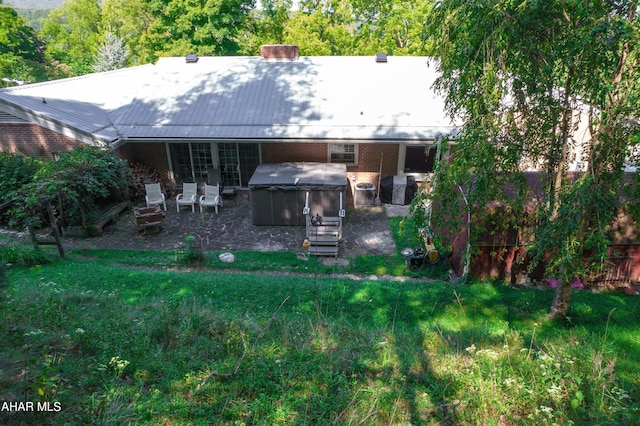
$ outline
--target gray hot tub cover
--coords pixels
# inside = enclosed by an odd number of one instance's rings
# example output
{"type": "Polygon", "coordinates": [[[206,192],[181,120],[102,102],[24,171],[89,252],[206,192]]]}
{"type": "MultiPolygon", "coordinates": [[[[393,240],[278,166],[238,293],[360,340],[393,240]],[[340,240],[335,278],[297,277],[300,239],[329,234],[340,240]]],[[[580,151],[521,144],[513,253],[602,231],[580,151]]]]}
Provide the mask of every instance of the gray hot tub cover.
{"type": "Polygon", "coordinates": [[[288,163],[268,164],[262,164],[257,167],[248,184],[250,190],[261,189],[275,191],[281,190],[286,191],[291,191],[300,190],[304,191],[317,190],[345,190],[347,183],[347,172],[346,165],[342,164],[309,162],[292,162],[288,163]]]}

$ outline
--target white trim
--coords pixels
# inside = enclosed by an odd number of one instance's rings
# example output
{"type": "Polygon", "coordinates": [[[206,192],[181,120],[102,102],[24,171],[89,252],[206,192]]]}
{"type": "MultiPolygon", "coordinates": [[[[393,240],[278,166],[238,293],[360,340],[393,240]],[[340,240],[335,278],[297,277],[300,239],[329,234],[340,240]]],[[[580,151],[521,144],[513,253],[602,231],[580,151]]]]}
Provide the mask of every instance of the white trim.
{"type": "Polygon", "coordinates": [[[342,143],[327,143],[327,162],[330,163],[340,164],[344,164],[348,166],[358,166],[358,160],[359,144],[354,142],[350,143],[340,142],[342,143]],[[354,162],[348,162],[332,161],[332,152],[340,153],[344,153],[349,154],[348,150],[344,150],[344,146],[353,146],[354,162]],[[343,150],[333,150],[333,148],[342,147],[343,150]]]}
{"type": "MultiPolygon", "coordinates": [[[[404,171],[406,158],[406,150],[407,146],[435,146],[438,142],[434,140],[430,141],[424,141],[420,143],[398,143],[398,152],[397,175],[402,176],[413,176],[418,181],[432,180],[433,172],[419,173],[407,173],[404,171]]],[[[442,160],[448,161],[451,152],[451,148],[456,144],[448,141],[446,151],[440,153],[441,159],[442,160]]]]}

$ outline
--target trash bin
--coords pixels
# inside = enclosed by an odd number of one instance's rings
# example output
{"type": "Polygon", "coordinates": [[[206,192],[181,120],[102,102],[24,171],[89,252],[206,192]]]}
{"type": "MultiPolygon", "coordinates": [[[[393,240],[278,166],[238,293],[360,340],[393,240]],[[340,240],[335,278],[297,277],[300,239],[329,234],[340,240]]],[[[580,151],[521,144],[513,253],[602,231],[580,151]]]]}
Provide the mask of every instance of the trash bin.
{"type": "Polygon", "coordinates": [[[375,184],[368,182],[359,182],[354,185],[354,206],[369,206],[374,205],[375,201],[375,184]]]}

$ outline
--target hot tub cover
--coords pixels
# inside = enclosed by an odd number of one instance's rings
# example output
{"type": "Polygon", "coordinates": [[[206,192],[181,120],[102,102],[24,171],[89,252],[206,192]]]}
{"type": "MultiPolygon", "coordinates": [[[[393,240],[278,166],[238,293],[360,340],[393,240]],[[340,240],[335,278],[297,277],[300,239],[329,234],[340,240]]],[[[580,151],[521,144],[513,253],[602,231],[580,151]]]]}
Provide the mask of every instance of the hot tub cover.
{"type": "Polygon", "coordinates": [[[286,191],[297,190],[301,191],[320,190],[345,190],[347,183],[347,170],[346,165],[342,164],[309,162],[292,162],[288,163],[268,164],[262,164],[257,167],[248,184],[250,190],[254,190],[258,189],[275,191],[282,190],[286,191]]]}

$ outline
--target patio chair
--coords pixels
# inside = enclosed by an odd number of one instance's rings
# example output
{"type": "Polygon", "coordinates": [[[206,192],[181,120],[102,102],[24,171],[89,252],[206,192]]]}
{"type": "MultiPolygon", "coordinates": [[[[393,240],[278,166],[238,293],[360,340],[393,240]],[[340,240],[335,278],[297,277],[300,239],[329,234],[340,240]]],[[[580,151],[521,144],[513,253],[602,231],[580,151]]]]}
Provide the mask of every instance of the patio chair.
{"type": "Polygon", "coordinates": [[[220,189],[219,185],[210,185],[204,184],[204,195],[200,196],[199,202],[201,214],[204,207],[209,207],[213,206],[215,209],[215,213],[218,214],[218,207],[223,205],[222,199],[220,195],[220,189]]]}
{"type": "Polygon", "coordinates": [[[145,188],[146,192],[145,198],[147,207],[151,207],[153,205],[163,204],[165,212],[167,210],[165,196],[162,192],[159,183],[155,183],[153,184],[145,184],[145,188]]]}
{"type": "Polygon", "coordinates": [[[176,204],[178,213],[181,206],[190,205],[192,209],[192,212],[195,212],[195,204],[197,201],[197,183],[183,183],[183,193],[178,194],[176,198],[176,204]]]}

